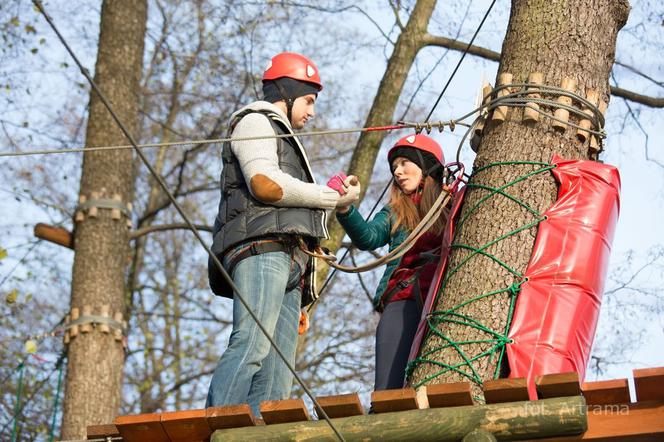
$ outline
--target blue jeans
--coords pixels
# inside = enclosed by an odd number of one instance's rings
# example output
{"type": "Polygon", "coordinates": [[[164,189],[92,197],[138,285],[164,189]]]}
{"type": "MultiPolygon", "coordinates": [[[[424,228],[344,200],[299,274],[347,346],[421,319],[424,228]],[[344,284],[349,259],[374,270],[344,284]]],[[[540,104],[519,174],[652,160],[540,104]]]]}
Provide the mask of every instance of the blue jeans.
{"type": "MultiPolygon", "coordinates": [[[[259,406],[262,401],[286,399],[290,394],[293,376],[237,297],[233,301],[233,327],[228,346],[214,371],[205,407],[248,403],[256,416],[260,415],[259,406]]],[[[231,276],[245,300],[275,341],[277,346],[290,363],[294,367],[297,342],[301,296],[299,281],[302,273],[299,266],[287,252],[270,252],[245,258],[236,265],[231,276]],[[295,289],[286,291],[293,284],[295,289]]]]}

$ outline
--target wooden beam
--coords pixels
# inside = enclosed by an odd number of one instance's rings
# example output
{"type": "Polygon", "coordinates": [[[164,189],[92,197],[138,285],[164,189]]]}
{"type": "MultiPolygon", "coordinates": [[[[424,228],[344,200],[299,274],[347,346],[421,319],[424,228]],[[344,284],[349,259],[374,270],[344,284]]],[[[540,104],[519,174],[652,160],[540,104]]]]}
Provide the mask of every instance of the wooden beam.
{"type": "Polygon", "coordinates": [[[290,399],[274,401],[263,401],[260,405],[260,413],[266,425],[303,421],[309,420],[309,416],[303,400],[299,398],[297,399],[290,399]]]}
{"type": "Polygon", "coordinates": [[[403,389],[381,390],[372,392],[371,398],[372,408],[374,413],[383,413],[417,409],[418,407],[415,390],[412,388],[405,388],[403,389]]]}
{"type": "Polygon", "coordinates": [[[364,411],[358,393],[351,393],[350,394],[346,394],[318,397],[316,399],[329,418],[334,418],[363,415],[364,411]]]}
{"type": "Polygon", "coordinates": [[[170,439],[161,425],[160,413],[150,413],[144,414],[119,416],[115,419],[114,423],[123,439],[123,442],[170,442],[170,439]]]}
{"type": "Polygon", "coordinates": [[[622,404],[630,402],[630,393],[627,379],[618,379],[612,380],[589,382],[582,383],[582,393],[585,398],[588,405],[622,404]]]}
{"type": "Polygon", "coordinates": [[[492,403],[500,403],[522,401],[527,401],[529,398],[526,378],[505,378],[501,379],[491,380],[484,381],[483,385],[484,395],[487,404],[492,403]]]}
{"type": "MultiPolygon", "coordinates": [[[[501,440],[508,440],[580,434],[587,429],[587,420],[584,407],[585,403],[582,396],[547,399],[534,402],[523,402],[444,408],[434,408],[403,411],[399,413],[373,414],[332,419],[333,424],[346,440],[402,441],[415,440],[419,442],[438,441],[459,441],[472,431],[478,429],[491,433],[501,440]]],[[[284,441],[301,440],[334,441],[339,440],[327,422],[318,420],[234,429],[218,430],[211,437],[211,442],[258,441],[284,441]]]]}
{"type": "Polygon", "coordinates": [[[73,250],[74,248],[74,238],[71,232],[61,227],[57,227],[42,223],[39,223],[35,225],[33,232],[35,237],[51,242],[58,245],[66,247],[73,250]]]}
{"type": "Polygon", "coordinates": [[[473,401],[471,393],[470,382],[457,382],[455,383],[447,383],[427,385],[427,395],[430,408],[445,407],[452,407],[473,405],[473,401]]]}
{"type": "Polygon", "coordinates": [[[112,424],[107,424],[103,425],[97,425],[87,426],[86,430],[87,440],[99,439],[103,439],[116,437],[120,437],[120,434],[116,426],[112,424]]]}
{"type": "Polygon", "coordinates": [[[239,405],[233,405],[217,407],[211,407],[206,409],[206,416],[209,426],[213,431],[218,429],[242,427],[255,425],[255,419],[251,409],[248,404],[243,404],[239,405]]]}
{"type": "Polygon", "coordinates": [[[656,368],[651,368],[637,369],[633,370],[634,381],[637,401],[644,401],[653,400],[664,401],[664,367],[660,367],[656,368]]]}
{"type": "Polygon", "coordinates": [[[577,372],[570,372],[569,373],[549,374],[540,376],[536,376],[536,386],[539,398],[541,399],[557,397],[576,396],[581,394],[580,384],[577,372]]]}
{"type": "Polygon", "coordinates": [[[664,401],[654,402],[649,402],[629,404],[597,405],[589,405],[587,409],[588,429],[582,435],[546,439],[547,442],[593,441],[610,442],[658,442],[664,440],[664,401]]]}
{"type": "Polygon", "coordinates": [[[195,410],[178,411],[170,412],[165,412],[161,414],[161,423],[166,433],[172,442],[206,442],[212,433],[207,421],[205,408],[195,410]]]}

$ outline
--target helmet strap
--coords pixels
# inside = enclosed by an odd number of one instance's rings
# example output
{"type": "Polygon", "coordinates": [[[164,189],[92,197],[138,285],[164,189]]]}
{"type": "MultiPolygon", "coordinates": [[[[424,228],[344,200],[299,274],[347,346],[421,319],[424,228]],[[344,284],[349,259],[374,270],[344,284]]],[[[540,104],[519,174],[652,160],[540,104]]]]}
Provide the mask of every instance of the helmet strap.
{"type": "Polygon", "coordinates": [[[425,162],[423,156],[420,151],[419,148],[414,148],[415,152],[417,155],[420,162],[421,167],[423,172],[423,176],[425,176],[425,178],[428,174],[428,170],[425,170],[424,168],[425,162]]]}
{"type": "Polygon", "coordinates": [[[292,126],[292,110],[294,102],[294,98],[287,98],[286,95],[287,95],[282,85],[281,86],[277,80],[275,83],[279,92],[286,105],[287,109],[287,115],[288,121],[292,126]]]}

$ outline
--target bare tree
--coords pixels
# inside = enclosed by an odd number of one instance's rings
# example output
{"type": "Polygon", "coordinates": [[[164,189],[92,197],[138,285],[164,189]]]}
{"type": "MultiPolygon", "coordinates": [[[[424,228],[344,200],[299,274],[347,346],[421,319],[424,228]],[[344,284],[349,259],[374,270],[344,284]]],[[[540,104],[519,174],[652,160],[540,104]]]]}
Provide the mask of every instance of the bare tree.
{"type": "MultiPolygon", "coordinates": [[[[116,416],[120,405],[124,352],[122,341],[114,339],[114,334],[91,330],[72,339],[69,346],[62,430],[62,436],[67,439],[85,438],[87,425],[109,422],[116,416]]],[[[113,219],[112,211],[99,209],[97,216],[93,217],[91,209],[75,231],[76,246],[73,270],[71,304],[72,309],[78,309],[82,317],[92,314],[101,315],[103,305],[109,306],[108,316],[116,311],[125,314],[125,274],[129,249],[127,224],[124,219],[113,219]]],[[[102,5],[99,47],[94,79],[113,105],[120,119],[126,122],[130,131],[136,134],[138,126],[137,114],[147,14],[147,2],[143,0],[124,2],[108,0],[102,5]]],[[[132,151],[113,151],[109,152],[89,152],[84,155],[80,192],[92,206],[101,205],[100,199],[109,199],[118,194],[125,204],[133,199],[132,151]]],[[[96,146],[109,143],[122,144],[125,138],[97,94],[91,93],[89,115],[86,134],[86,146],[96,146]]]]}

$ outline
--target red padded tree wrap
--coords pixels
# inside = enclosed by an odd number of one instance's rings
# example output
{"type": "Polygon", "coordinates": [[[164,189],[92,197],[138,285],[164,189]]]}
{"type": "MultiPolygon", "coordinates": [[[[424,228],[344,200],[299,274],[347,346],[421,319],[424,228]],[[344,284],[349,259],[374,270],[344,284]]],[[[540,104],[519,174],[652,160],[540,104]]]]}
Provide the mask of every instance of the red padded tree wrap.
{"type": "Polygon", "coordinates": [[[549,218],[539,224],[535,246],[525,274],[528,279],[522,286],[516,304],[509,335],[513,342],[506,347],[511,372],[509,377],[527,377],[531,399],[535,399],[534,378],[539,375],[574,371],[583,380],[596,328],[614,232],[619,212],[620,177],[616,167],[585,160],[564,160],[554,155],[552,162],[558,166],[552,172],[559,183],[558,199],[545,214],[549,218]]]}

